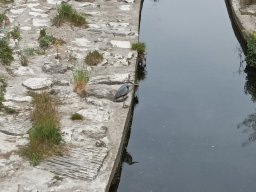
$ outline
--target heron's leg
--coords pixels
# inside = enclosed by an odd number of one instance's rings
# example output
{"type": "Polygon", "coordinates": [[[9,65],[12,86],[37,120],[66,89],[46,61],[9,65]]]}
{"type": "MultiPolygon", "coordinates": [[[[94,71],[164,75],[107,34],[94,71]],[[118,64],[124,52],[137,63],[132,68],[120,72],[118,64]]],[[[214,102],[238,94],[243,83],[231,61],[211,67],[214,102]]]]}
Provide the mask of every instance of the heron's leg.
{"type": "Polygon", "coordinates": [[[125,99],[123,95],[123,108],[125,108],[125,99]]]}

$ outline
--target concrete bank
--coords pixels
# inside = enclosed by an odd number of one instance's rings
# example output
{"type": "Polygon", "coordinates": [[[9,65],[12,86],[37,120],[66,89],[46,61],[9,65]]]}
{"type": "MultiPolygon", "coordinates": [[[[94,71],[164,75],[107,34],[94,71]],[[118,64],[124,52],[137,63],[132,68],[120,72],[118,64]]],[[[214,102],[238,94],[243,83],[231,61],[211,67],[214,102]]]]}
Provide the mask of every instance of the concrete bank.
{"type": "Polygon", "coordinates": [[[126,103],[130,107],[122,108],[123,103],[113,102],[113,97],[117,89],[130,77],[131,82],[135,79],[137,53],[130,50],[131,43],[138,41],[139,20],[141,0],[126,0],[120,1],[114,0],[68,1],[77,11],[86,14],[89,28],[71,26],[67,23],[58,28],[51,25],[51,20],[57,12],[55,7],[62,1],[54,0],[41,1],[37,0],[16,0],[11,4],[0,4],[0,12],[5,11],[10,23],[6,30],[1,30],[0,36],[15,26],[20,26],[22,39],[18,43],[11,39],[10,44],[14,51],[14,60],[10,66],[0,65],[0,76],[6,80],[7,85],[4,95],[5,100],[2,105],[15,109],[18,113],[12,114],[0,113],[0,191],[7,192],[20,191],[18,192],[38,191],[42,192],[57,191],[67,192],[74,191],[102,192],[108,190],[120,159],[122,147],[132,108],[133,89],[129,94],[126,103]],[[35,167],[31,166],[29,161],[19,155],[18,150],[28,142],[27,130],[31,127],[30,114],[32,109],[31,98],[28,94],[29,91],[37,92],[42,90],[51,92],[60,102],[59,108],[61,128],[65,144],[70,149],[62,156],[55,156],[45,160],[35,167]],[[73,91],[73,80],[72,71],[83,66],[83,59],[88,51],[98,50],[104,55],[104,61],[96,66],[87,66],[90,73],[90,80],[87,86],[88,97],[83,98],[73,91]],[[66,43],[59,48],[60,59],[55,59],[57,49],[53,46],[47,49],[45,55],[30,55],[28,66],[21,66],[20,59],[18,53],[23,50],[28,49],[32,50],[38,47],[39,30],[44,28],[55,37],[63,39],[66,43]],[[76,112],[83,116],[84,120],[75,122],[70,119],[71,114],[76,112]]]}
{"type": "Polygon", "coordinates": [[[255,21],[256,17],[256,4],[254,1],[244,0],[226,0],[226,2],[230,9],[232,14],[232,18],[239,31],[244,42],[246,42],[246,40],[247,34],[252,32],[256,31],[256,25],[255,21]]]}

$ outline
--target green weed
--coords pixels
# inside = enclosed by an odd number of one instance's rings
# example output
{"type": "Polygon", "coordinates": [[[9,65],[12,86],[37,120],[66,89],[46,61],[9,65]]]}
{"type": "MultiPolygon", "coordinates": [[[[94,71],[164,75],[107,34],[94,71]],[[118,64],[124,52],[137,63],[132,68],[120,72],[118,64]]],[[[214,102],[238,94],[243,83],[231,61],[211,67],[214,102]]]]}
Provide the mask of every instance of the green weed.
{"type": "Polygon", "coordinates": [[[76,11],[71,5],[66,3],[62,3],[61,5],[57,7],[57,11],[58,13],[52,20],[53,25],[57,26],[61,26],[64,22],[68,22],[76,26],[80,26],[85,25],[86,27],[87,23],[85,17],[76,11]]]}
{"type": "Polygon", "coordinates": [[[11,63],[14,59],[12,53],[13,55],[13,52],[11,48],[9,46],[8,42],[6,38],[2,38],[1,40],[0,38],[0,59],[3,65],[10,65],[11,63]]]}
{"type": "Polygon", "coordinates": [[[47,30],[43,28],[43,29],[40,30],[40,34],[38,40],[39,40],[39,44],[40,48],[45,49],[49,47],[53,42],[54,41],[54,37],[50,35],[47,35],[46,31],[47,30]]]}
{"type": "Polygon", "coordinates": [[[75,121],[73,120],[83,120],[83,116],[78,113],[74,113],[73,115],[72,113],[71,120],[75,121]]]}
{"type": "Polygon", "coordinates": [[[96,50],[92,52],[89,52],[85,58],[85,60],[86,64],[91,65],[96,65],[102,62],[103,60],[103,55],[96,50]]]}
{"type": "Polygon", "coordinates": [[[132,46],[132,50],[138,51],[136,52],[140,55],[144,55],[146,50],[146,46],[145,43],[139,42],[137,43],[133,43],[132,46]]]}

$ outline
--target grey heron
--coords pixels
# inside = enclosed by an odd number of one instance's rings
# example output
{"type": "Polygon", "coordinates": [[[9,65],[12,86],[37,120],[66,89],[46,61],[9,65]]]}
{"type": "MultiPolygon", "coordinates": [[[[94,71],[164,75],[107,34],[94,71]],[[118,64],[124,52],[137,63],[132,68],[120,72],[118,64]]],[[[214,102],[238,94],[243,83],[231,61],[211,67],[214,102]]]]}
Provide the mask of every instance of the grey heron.
{"type": "MultiPolygon", "coordinates": [[[[117,91],[114,97],[114,101],[118,101],[118,99],[122,98],[122,101],[125,101],[125,96],[127,96],[130,91],[130,87],[133,85],[137,85],[133,83],[134,82],[128,81],[126,82],[122,85],[121,86],[117,91]]],[[[125,103],[123,103],[123,108],[125,107],[125,103]]]]}

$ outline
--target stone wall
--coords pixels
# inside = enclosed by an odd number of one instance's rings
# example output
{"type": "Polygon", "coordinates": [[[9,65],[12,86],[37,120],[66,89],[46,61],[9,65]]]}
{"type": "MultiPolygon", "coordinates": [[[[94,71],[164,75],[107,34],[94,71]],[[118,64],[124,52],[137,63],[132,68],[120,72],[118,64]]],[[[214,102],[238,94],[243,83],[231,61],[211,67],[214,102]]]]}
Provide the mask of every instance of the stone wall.
{"type": "Polygon", "coordinates": [[[256,0],[240,0],[240,5],[243,6],[249,5],[256,4],[256,0]]]}

